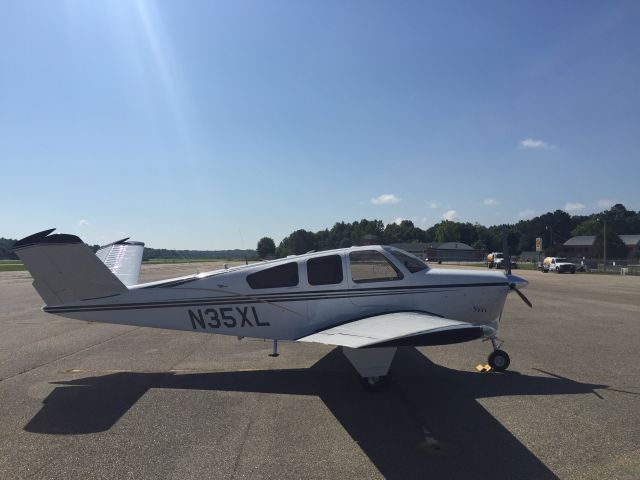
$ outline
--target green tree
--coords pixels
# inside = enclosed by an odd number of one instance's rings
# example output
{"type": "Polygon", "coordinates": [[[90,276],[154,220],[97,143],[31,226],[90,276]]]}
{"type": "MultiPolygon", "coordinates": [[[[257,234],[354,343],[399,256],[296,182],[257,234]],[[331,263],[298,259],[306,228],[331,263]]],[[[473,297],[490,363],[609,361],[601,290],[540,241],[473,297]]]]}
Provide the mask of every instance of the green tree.
{"type": "MultiPolygon", "coordinates": [[[[607,259],[627,259],[629,254],[626,246],[617,234],[613,232],[607,231],[606,239],[607,253],[607,259]]],[[[595,258],[603,258],[604,250],[604,232],[600,231],[595,238],[592,249],[592,256],[595,258]]]]}
{"type": "Polygon", "coordinates": [[[435,238],[437,242],[453,242],[458,241],[460,236],[459,229],[459,223],[447,220],[444,220],[435,226],[435,238]]]}
{"type": "Polygon", "coordinates": [[[413,222],[409,220],[403,220],[399,223],[391,223],[387,225],[384,230],[384,240],[386,244],[403,243],[410,243],[416,241],[420,241],[422,231],[414,226],[413,222]]]}
{"type": "Polygon", "coordinates": [[[487,251],[487,247],[485,243],[481,240],[477,240],[477,241],[473,243],[472,247],[476,250],[480,252],[485,252],[487,251]]]}
{"type": "Polygon", "coordinates": [[[274,256],[276,251],[275,243],[272,238],[268,237],[262,237],[258,242],[257,247],[257,251],[260,258],[269,258],[274,256]]]}
{"type": "Polygon", "coordinates": [[[17,240],[12,239],[0,238],[0,259],[17,259],[17,257],[12,250],[12,246],[17,240]]]}
{"type": "Polygon", "coordinates": [[[277,256],[281,257],[289,255],[299,255],[316,249],[315,233],[301,229],[295,231],[283,240],[276,251],[277,256]]]}
{"type": "Polygon", "coordinates": [[[595,235],[599,229],[603,228],[602,227],[601,223],[598,222],[595,216],[594,217],[590,217],[578,224],[571,232],[571,236],[580,236],[595,235]]]}
{"type": "Polygon", "coordinates": [[[459,231],[459,236],[457,240],[468,245],[473,245],[478,239],[478,235],[477,231],[476,226],[470,223],[459,223],[458,229],[459,231]]]}

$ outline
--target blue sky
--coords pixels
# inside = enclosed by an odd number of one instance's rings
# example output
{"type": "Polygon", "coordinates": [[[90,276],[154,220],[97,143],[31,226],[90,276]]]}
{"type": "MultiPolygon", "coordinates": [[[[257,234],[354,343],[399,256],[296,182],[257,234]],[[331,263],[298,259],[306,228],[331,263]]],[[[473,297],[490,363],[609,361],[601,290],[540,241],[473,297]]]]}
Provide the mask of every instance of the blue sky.
{"type": "Polygon", "coordinates": [[[88,243],[105,243],[127,235],[156,247],[205,249],[253,247],[264,234],[278,241],[296,228],[316,230],[340,221],[378,218],[388,223],[403,217],[426,229],[444,217],[485,224],[508,223],[559,208],[574,214],[599,211],[616,201],[640,210],[640,2],[587,2],[492,2],[192,1],[188,2],[68,1],[4,1],[0,6],[0,165],[2,174],[0,236],[17,238],[50,227],[79,235],[88,243]]]}

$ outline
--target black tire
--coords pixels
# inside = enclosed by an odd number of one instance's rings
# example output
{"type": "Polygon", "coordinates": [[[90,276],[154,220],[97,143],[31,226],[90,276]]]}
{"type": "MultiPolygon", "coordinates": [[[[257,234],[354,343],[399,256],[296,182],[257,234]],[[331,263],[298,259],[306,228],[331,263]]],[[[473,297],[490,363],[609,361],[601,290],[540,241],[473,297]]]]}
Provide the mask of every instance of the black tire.
{"type": "Polygon", "coordinates": [[[488,359],[488,363],[493,370],[500,372],[505,371],[509,367],[510,363],[510,358],[507,353],[502,350],[495,350],[489,355],[488,359]]]}
{"type": "Polygon", "coordinates": [[[377,377],[361,377],[361,383],[363,387],[366,391],[374,393],[378,392],[382,392],[388,390],[391,383],[392,377],[391,373],[386,374],[388,375],[377,377]]]}

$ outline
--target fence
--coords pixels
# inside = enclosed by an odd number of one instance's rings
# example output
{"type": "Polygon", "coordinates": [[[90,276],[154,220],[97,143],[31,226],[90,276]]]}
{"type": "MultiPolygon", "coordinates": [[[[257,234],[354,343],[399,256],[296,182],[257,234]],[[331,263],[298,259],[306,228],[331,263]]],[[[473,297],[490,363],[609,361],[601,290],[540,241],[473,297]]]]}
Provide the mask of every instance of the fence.
{"type": "Polygon", "coordinates": [[[640,265],[637,260],[623,259],[607,259],[606,264],[604,263],[603,259],[571,259],[578,266],[584,266],[585,271],[593,273],[603,273],[625,275],[640,275],[640,265]]]}
{"type": "MultiPolygon", "coordinates": [[[[561,258],[565,258],[570,262],[575,264],[578,272],[626,275],[640,275],[640,264],[638,260],[624,259],[607,259],[606,264],[603,259],[598,259],[578,257],[559,257],[561,258]]],[[[538,268],[542,268],[541,267],[538,263],[538,268]]]]}
{"type": "MultiPolygon", "coordinates": [[[[597,274],[606,274],[629,275],[640,276],[640,263],[638,260],[624,259],[607,259],[606,266],[603,259],[598,259],[570,257],[558,257],[565,258],[570,262],[575,264],[578,272],[592,273],[597,274]]],[[[467,265],[486,265],[486,253],[477,252],[479,253],[470,258],[458,258],[452,257],[435,259],[429,258],[429,261],[441,263],[443,262],[447,263],[467,265]]],[[[512,260],[515,264],[515,269],[523,269],[532,270],[541,269],[541,262],[545,257],[541,254],[540,261],[529,258],[521,259],[517,256],[513,256],[512,260]]]]}

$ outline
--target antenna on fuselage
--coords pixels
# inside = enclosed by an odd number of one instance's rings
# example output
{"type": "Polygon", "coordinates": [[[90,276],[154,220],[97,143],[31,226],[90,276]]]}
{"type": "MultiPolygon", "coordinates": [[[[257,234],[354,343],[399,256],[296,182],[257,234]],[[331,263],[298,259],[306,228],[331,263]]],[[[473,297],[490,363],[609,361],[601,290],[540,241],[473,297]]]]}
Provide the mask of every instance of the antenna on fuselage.
{"type": "MultiPolygon", "coordinates": [[[[238,227],[238,231],[240,236],[241,242],[241,246],[244,250],[246,246],[246,245],[244,241],[244,238],[241,231],[240,227],[238,227]]],[[[245,253],[244,257],[245,261],[245,265],[248,265],[248,259],[246,253],[245,253]]]]}

